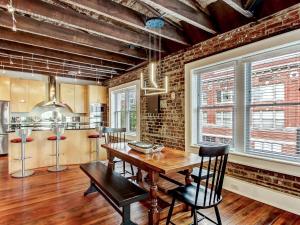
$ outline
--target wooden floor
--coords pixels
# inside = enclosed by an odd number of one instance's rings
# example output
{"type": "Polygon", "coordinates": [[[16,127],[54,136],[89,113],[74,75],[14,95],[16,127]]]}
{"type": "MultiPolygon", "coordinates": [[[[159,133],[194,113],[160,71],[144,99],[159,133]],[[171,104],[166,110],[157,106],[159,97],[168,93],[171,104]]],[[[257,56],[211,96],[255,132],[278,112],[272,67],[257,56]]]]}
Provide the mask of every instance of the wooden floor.
{"type": "MultiPolygon", "coordinates": [[[[34,176],[23,179],[14,179],[7,175],[7,159],[2,157],[0,160],[0,225],[58,225],[62,224],[71,225],[100,224],[98,225],[117,225],[121,223],[121,218],[100,194],[92,194],[87,197],[83,197],[83,193],[89,185],[89,181],[85,175],[81,172],[78,166],[73,166],[65,172],[57,173],[50,173],[43,169],[38,171],[34,176]]],[[[223,224],[232,225],[238,224],[241,225],[300,225],[300,216],[295,215],[250,199],[224,190],[224,199],[220,206],[220,208],[223,224]]],[[[142,204],[138,203],[132,206],[132,217],[134,221],[139,224],[147,224],[147,210],[142,204]]],[[[173,222],[179,225],[190,224],[191,220],[189,211],[173,215],[173,222]]],[[[214,215],[211,210],[203,212],[214,218],[214,215]]],[[[160,185],[171,186],[163,180],[160,185]]],[[[206,221],[203,221],[199,224],[212,224],[206,221]]],[[[165,220],[160,223],[165,225],[165,220]]]]}

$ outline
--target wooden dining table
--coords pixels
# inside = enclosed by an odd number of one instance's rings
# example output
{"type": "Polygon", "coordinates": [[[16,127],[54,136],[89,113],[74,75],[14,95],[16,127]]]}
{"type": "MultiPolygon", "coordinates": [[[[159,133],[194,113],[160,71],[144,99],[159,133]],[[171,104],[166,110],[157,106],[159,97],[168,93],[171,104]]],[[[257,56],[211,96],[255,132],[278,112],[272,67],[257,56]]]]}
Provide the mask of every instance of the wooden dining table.
{"type": "Polygon", "coordinates": [[[107,150],[108,161],[108,167],[114,171],[114,158],[118,158],[131,164],[138,168],[138,172],[136,178],[138,182],[142,181],[142,175],[141,170],[148,172],[148,181],[150,185],[150,191],[149,196],[150,204],[150,208],[148,212],[149,224],[151,225],[155,225],[159,224],[160,218],[160,213],[158,205],[158,188],[157,184],[159,176],[159,174],[168,174],[186,170],[185,183],[189,185],[192,181],[191,174],[193,168],[200,165],[202,159],[196,154],[185,151],[179,150],[172,148],[166,147],[160,152],[148,154],[144,154],[140,152],[136,151],[129,147],[127,143],[122,142],[120,143],[113,143],[100,145],[107,150]]]}

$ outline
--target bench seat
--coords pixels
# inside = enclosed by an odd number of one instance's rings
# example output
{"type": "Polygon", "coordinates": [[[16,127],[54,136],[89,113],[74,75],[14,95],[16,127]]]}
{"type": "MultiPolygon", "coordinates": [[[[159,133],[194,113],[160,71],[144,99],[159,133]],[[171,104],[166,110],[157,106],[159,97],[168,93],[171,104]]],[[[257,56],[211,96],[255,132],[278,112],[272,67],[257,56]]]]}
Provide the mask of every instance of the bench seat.
{"type": "Polygon", "coordinates": [[[130,225],[134,224],[130,219],[130,205],[133,203],[144,200],[148,198],[148,192],[135,184],[131,182],[120,174],[116,172],[110,170],[107,166],[100,162],[95,162],[91,163],[84,164],[80,166],[81,170],[89,177],[91,181],[91,185],[88,190],[84,194],[85,196],[91,193],[96,192],[100,192],[116,210],[116,211],[122,215],[123,222],[121,223],[124,225],[130,225]],[[124,209],[122,211],[117,207],[121,207],[124,209]]]}

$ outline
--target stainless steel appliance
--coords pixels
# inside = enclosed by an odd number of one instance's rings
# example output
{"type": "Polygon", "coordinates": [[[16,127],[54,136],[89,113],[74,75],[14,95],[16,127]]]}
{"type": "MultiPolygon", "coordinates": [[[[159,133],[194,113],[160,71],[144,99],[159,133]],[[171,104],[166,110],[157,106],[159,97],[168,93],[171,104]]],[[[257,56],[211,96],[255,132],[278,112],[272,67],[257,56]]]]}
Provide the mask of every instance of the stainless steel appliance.
{"type": "Polygon", "coordinates": [[[9,102],[5,101],[0,101],[0,155],[6,155],[8,152],[8,133],[7,133],[9,121],[10,113],[9,106],[9,102]]]}
{"type": "Polygon", "coordinates": [[[104,106],[102,104],[98,103],[92,103],[94,104],[90,104],[90,113],[89,115],[90,119],[90,123],[93,124],[95,123],[100,124],[103,122],[103,118],[104,106]]]}

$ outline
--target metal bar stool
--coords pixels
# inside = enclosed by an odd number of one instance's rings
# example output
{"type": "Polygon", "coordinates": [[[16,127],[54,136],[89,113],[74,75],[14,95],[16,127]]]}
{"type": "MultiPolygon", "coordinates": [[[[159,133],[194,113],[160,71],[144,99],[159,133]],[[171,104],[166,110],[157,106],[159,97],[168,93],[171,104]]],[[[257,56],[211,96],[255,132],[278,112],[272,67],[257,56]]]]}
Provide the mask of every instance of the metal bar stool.
{"type": "Polygon", "coordinates": [[[64,132],[64,128],[60,127],[55,127],[52,129],[55,135],[55,136],[48,137],[48,140],[57,142],[56,143],[56,150],[55,155],[51,155],[56,157],[56,162],[55,166],[49,167],[48,170],[50,172],[58,172],[63,171],[67,169],[67,166],[60,165],[60,141],[66,139],[66,137],[62,135],[64,132]]]}
{"type": "Polygon", "coordinates": [[[100,127],[96,127],[95,130],[96,131],[92,134],[88,135],[89,140],[90,139],[93,139],[97,140],[95,142],[96,147],[95,151],[92,151],[92,153],[96,153],[96,159],[93,161],[97,161],[99,160],[100,152],[100,139],[102,136],[102,128],[100,127]]]}
{"type": "Polygon", "coordinates": [[[11,176],[15,178],[21,178],[30,176],[34,174],[34,171],[32,170],[26,170],[25,160],[30,158],[32,157],[26,157],[25,154],[25,146],[27,142],[31,142],[34,140],[28,136],[31,134],[31,129],[24,128],[16,130],[17,137],[18,136],[20,137],[18,138],[13,139],[12,138],[11,143],[21,143],[21,158],[16,160],[20,160],[22,165],[21,168],[21,170],[14,173],[11,176]]]}

